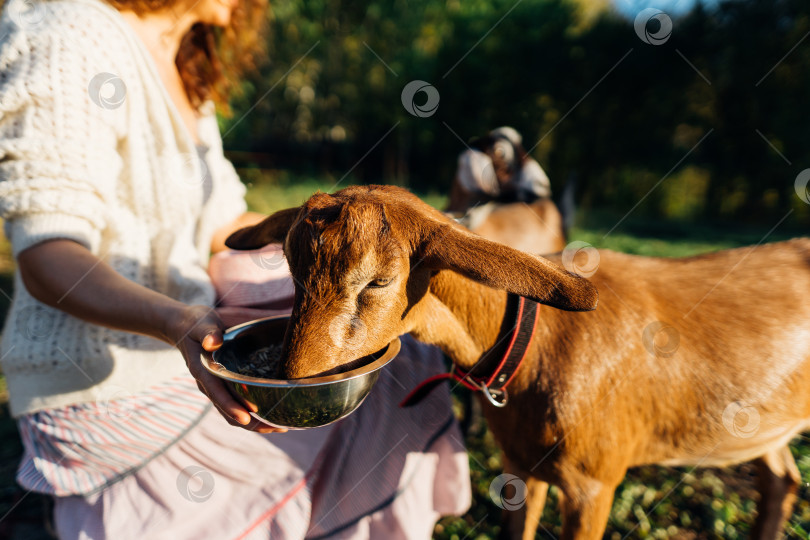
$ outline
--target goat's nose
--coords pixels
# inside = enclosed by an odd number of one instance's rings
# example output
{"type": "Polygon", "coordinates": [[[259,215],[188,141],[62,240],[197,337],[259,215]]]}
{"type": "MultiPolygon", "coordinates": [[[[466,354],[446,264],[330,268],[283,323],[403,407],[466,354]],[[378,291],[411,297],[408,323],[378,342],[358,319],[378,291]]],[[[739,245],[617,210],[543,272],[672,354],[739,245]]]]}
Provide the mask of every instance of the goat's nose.
{"type": "Polygon", "coordinates": [[[358,317],[352,314],[343,313],[333,318],[328,325],[327,330],[328,341],[336,348],[346,351],[351,351],[360,349],[367,340],[368,336],[368,330],[366,324],[358,317]]]}
{"type": "Polygon", "coordinates": [[[301,335],[291,340],[289,349],[285,353],[285,358],[282,369],[286,378],[295,379],[322,375],[326,372],[341,364],[341,349],[335,347],[330,343],[329,338],[317,333],[311,336],[301,335]]]}

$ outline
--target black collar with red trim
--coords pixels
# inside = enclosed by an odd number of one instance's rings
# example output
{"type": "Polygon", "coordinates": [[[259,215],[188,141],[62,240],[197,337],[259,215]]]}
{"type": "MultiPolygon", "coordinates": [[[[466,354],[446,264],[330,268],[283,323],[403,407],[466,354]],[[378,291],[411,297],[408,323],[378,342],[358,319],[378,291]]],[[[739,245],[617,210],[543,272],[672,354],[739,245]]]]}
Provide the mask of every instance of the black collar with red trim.
{"type": "Polygon", "coordinates": [[[446,380],[454,379],[471,390],[483,392],[484,396],[496,407],[504,407],[509,399],[506,388],[519,368],[529,349],[536,329],[538,303],[527,298],[509,293],[507,300],[506,315],[502,324],[501,333],[507,332],[496,344],[482,355],[472,370],[466,373],[454,364],[449,372],[430,377],[421,383],[405,397],[399,406],[408,407],[417,404],[437,386],[446,380]],[[497,364],[482,375],[482,369],[477,369],[479,365],[484,367],[496,360],[497,364]]]}

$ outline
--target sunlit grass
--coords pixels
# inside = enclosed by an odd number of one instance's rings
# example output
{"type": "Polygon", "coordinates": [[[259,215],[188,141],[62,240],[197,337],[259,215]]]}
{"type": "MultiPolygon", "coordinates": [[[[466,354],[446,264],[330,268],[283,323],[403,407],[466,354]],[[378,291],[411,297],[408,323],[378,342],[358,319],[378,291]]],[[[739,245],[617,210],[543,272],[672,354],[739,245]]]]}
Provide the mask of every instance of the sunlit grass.
{"type": "MultiPolygon", "coordinates": [[[[267,214],[283,209],[300,205],[312,195],[318,191],[332,193],[353,184],[351,177],[345,179],[326,177],[311,177],[291,176],[281,171],[275,171],[252,169],[239,171],[241,176],[248,182],[249,189],[246,198],[249,208],[254,211],[267,214]]],[[[417,193],[424,201],[437,208],[443,208],[448,198],[444,195],[429,191],[429,193],[417,193]]]]}

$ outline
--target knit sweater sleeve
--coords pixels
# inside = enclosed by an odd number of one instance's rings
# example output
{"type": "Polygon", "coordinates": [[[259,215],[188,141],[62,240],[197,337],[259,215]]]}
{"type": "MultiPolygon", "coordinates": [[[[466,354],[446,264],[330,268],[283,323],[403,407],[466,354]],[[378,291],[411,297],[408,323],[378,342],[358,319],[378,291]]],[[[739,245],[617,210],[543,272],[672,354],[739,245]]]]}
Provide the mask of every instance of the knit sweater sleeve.
{"type": "Polygon", "coordinates": [[[221,199],[217,201],[221,209],[218,225],[221,227],[229,224],[241,215],[247,211],[247,205],[245,200],[246,190],[245,186],[241,181],[234,167],[230,161],[222,154],[222,172],[221,176],[224,187],[221,199]]]}
{"type": "Polygon", "coordinates": [[[97,254],[108,215],[109,201],[114,200],[117,181],[123,163],[116,149],[121,135],[125,130],[124,82],[113,74],[115,69],[112,54],[105,48],[103,35],[87,33],[77,21],[60,21],[58,12],[48,17],[39,25],[17,26],[7,12],[0,21],[0,34],[8,34],[0,46],[0,141],[0,215],[5,221],[6,234],[11,240],[15,256],[27,248],[43,241],[56,238],[67,238],[81,243],[97,254]]]}
{"type": "Polygon", "coordinates": [[[202,109],[203,114],[199,121],[199,131],[202,138],[207,141],[210,146],[209,154],[212,160],[211,164],[218,184],[216,196],[208,205],[214,207],[209,216],[213,232],[231,223],[242,214],[247,211],[247,206],[245,201],[246,189],[233,165],[224,155],[223,144],[212,102],[207,102],[202,109]]]}

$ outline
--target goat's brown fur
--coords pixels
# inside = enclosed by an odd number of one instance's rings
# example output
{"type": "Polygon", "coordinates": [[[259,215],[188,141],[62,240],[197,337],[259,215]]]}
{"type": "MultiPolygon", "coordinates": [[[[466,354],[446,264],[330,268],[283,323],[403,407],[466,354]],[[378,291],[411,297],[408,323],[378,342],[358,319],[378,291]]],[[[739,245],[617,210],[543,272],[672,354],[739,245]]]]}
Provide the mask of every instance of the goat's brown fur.
{"type": "Polygon", "coordinates": [[[542,198],[530,203],[513,203],[502,205],[493,210],[481,224],[471,230],[486,239],[502,243],[516,249],[530,253],[544,254],[562,251],[566,245],[566,238],[562,216],[553,201],[547,198],[542,198]]]}
{"type": "Polygon", "coordinates": [[[394,337],[409,332],[422,341],[440,346],[462,368],[473,369],[481,356],[503,336],[501,326],[508,291],[541,301],[538,328],[529,354],[510,385],[510,403],[503,409],[485,406],[485,416],[506,457],[508,471],[524,478],[530,490],[527,505],[506,524],[512,537],[533,538],[549,483],[562,489],[563,538],[602,538],[614,491],[629,467],[654,463],[677,465],[721,465],[757,459],[763,493],[756,532],[760,538],[775,538],[789,513],[799,477],[786,444],[810,422],[810,306],[804,299],[810,288],[810,240],[803,239],[682,259],[646,258],[600,250],[600,266],[589,282],[561,270],[559,256],[542,259],[478,238],[400,188],[374,186],[347,188],[333,195],[317,194],[299,209],[275,214],[260,225],[235,233],[226,244],[239,250],[282,240],[296,283],[295,305],[286,341],[286,375],[299,378],[330,371],[380,347],[394,337]],[[756,430],[739,434],[726,416],[744,406],[760,415],[756,430]],[[667,324],[666,335],[680,342],[658,343],[654,329],[667,324]],[[601,292],[597,310],[581,314],[563,310],[590,310],[596,305],[594,286],[601,292]],[[352,340],[361,328],[363,340],[352,340]]]}

